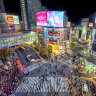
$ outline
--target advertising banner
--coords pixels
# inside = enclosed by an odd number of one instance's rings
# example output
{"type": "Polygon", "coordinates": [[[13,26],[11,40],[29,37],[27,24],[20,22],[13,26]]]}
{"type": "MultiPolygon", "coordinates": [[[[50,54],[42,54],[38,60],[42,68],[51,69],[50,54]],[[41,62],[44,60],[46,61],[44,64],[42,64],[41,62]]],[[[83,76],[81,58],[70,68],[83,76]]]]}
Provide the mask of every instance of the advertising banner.
{"type": "Polygon", "coordinates": [[[63,27],[63,22],[64,16],[64,12],[60,11],[50,11],[48,12],[47,13],[47,19],[48,27],[63,27]]]}
{"type": "Polygon", "coordinates": [[[13,16],[11,15],[7,15],[7,17],[8,23],[13,24],[14,24],[13,16]]]}
{"type": "Polygon", "coordinates": [[[19,17],[17,16],[11,15],[7,15],[7,19],[9,24],[19,24],[19,17]]]}
{"type": "Polygon", "coordinates": [[[13,16],[14,24],[19,24],[19,17],[17,16],[13,16]]]}
{"type": "Polygon", "coordinates": [[[38,12],[36,13],[37,25],[42,26],[47,26],[47,11],[41,11],[43,12],[38,12]]]}

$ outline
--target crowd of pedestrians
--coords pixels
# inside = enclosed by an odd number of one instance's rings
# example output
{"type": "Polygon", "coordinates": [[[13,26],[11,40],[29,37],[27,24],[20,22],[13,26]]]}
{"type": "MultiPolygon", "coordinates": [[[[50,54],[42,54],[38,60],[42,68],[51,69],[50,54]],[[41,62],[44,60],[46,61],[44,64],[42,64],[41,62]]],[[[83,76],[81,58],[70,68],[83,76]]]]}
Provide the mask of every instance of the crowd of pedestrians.
{"type": "Polygon", "coordinates": [[[21,84],[20,85],[19,87],[18,85],[16,92],[19,92],[17,91],[21,92],[49,92],[49,94],[55,94],[52,96],[57,96],[56,94],[59,92],[64,92],[66,91],[70,93],[69,80],[71,77],[72,79],[72,74],[69,72],[63,71],[66,70],[67,70],[68,66],[66,64],[62,64],[56,60],[55,61],[51,59],[51,61],[49,61],[46,65],[45,63],[43,67],[43,65],[38,68],[37,67],[37,72],[34,72],[34,70],[31,72],[27,72],[29,73],[25,75],[27,76],[23,79],[21,84]],[[44,87],[45,85],[46,87],[46,88],[44,87]],[[56,89],[57,87],[57,91],[56,89]],[[40,74],[41,73],[43,74],[40,74]],[[36,75],[37,74],[39,75],[36,75]],[[44,90],[45,88],[45,91],[44,90]]]}
{"type": "Polygon", "coordinates": [[[20,83],[21,79],[23,76],[23,74],[19,72],[18,68],[16,67],[14,68],[12,68],[8,70],[5,70],[5,69],[1,72],[0,73],[0,96],[8,96],[9,94],[13,94],[12,93],[18,85],[20,83]]]}

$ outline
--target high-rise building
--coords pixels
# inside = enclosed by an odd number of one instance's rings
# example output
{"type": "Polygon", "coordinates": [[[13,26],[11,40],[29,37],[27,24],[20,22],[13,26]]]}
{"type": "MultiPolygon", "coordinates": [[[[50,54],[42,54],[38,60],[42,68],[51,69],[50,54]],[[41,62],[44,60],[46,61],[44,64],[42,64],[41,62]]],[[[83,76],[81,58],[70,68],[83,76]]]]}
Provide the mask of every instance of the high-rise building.
{"type": "Polygon", "coordinates": [[[0,12],[5,13],[5,9],[3,0],[0,0],[0,12]]]}
{"type": "Polygon", "coordinates": [[[3,0],[0,0],[0,33],[8,33],[9,32],[8,27],[7,16],[5,12],[5,9],[3,0]]]}
{"type": "Polygon", "coordinates": [[[84,26],[88,27],[89,23],[89,18],[83,18],[81,22],[81,25],[84,26]]]}
{"type": "Polygon", "coordinates": [[[21,10],[22,19],[23,23],[23,30],[29,30],[31,28],[29,28],[28,15],[28,9],[27,4],[28,6],[27,1],[28,0],[20,0],[21,10]]]}
{"type": "Polygon", "coordinates": [[[36,12],[40,12],[41,10],[41,1],[39,0],[20,0],[21,2],[21,11],[23,23],[23,29],[26,30],[28,30],[32,28],[30,27],[36,26],[36,12]]]}
{"type": "Polygon", "coordinates": [[[89,18],[83,18],[81,22],[82,30],[82,34],[81,38],[85,40],[86,40],[87,30],[89,23],[89,18]]]}
{"type": "Polygon", "coordinates": [[[64,27],[67,27],[68,20],[68,16],[66,16],[66,12],[64,12],[64,27]]]}
{"type": "Polygon", "coordinates": [[[30,27],[35,26],[36,26],[36,12],[40,12],[41,10],[41,1],[39,0],[28,0],[28,11],[29,19],[30,27]]]}

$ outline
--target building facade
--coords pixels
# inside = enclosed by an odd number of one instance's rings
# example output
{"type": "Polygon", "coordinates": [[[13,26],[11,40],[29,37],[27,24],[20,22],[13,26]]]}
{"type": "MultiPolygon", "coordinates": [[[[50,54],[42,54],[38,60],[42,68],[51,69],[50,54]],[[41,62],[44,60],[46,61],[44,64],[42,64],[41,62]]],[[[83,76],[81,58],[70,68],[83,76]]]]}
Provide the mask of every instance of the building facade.
{"type": "Polygon", "coordinates": [[[5,33],[9,33],[8,26],[7,17],[5,11],[4,3],[3,0],[0,0],[0,34],[5,33]]]}
{"type": "Polygon", "coordinates": [[[36,12],[40,12],[41,10],[41,1],[39,0],[19,0],[21,1],[20,6],[21,4],[21,11],[23,23],[23,29],[26,30],[32,29],[32,27],[36,26],[36,12]]]}
{"type": "Polygon", "coordinates": [[[23,30],[29,30],[30,28],[28,18],[28,11],[27,4],[27,0],[20,0],[21,10],[22,19],[23,23],[23,30]]]}
{"type": "Polygon", "coordinates": [[[87,33],[87,29],[89,24],[89,18],[83,18],[81,22],[82,30],[82,34],[81,38],[85,40],[86,40],[87,33]]]}

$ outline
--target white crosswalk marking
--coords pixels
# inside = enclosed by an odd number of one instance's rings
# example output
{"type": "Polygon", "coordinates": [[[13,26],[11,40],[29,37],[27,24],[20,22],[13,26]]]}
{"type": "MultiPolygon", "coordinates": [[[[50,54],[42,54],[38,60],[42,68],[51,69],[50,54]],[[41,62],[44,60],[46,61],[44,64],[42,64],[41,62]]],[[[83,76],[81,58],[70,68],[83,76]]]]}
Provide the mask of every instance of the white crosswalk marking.
{"type": "Polygon", "coordinates": [[[61,82],[62,82],[61,87],[61,92],[63,92],[63,88],[64,84],[63,79],[62,77],[61,82]]]}
{"type": "Polygon", "coordinates": [[[48,93],[47,85],[47,81],[45,81],[46,92],[47,91],[48,93]]]}
{"type": "Polygon", "coordinates": [[[25,68],[26,69],[22,71],[26,74],[27,74],[27,73],[32,71],[36,69],[37,68],[39,68],[39,65],[41,66],[49,62],[47,61],[45,62],[38,65],[37,63],[29,66],[25,68]]]}
{"type": "Polygon", "coordinates": [[[68,79],[67,78],[59,77],[53,78],[55,77],[47,77],[47,80],[49,80],[49,83],[48,81],[44,81],[44,82],[41,87],[38,85],[40,85],[39,81],[39,77],[26,77],[25,80],[25,82],[23,82],[17,87],[16,92],[34,92],[32,90],[34,89],[35,92],[48,92],[48,86],[50,91],[52,88],[54,92],[67,92],[69,87],[68,79]],[[58,80],[58,84],[57,86],[57,82],[58,80]],[[40,87],[40,91],[39,88],[39,86],[40,87]]]}

